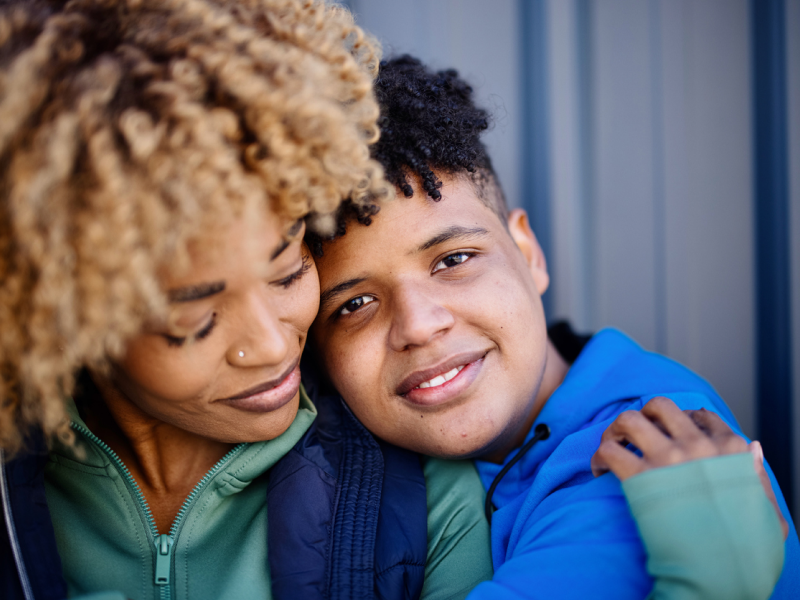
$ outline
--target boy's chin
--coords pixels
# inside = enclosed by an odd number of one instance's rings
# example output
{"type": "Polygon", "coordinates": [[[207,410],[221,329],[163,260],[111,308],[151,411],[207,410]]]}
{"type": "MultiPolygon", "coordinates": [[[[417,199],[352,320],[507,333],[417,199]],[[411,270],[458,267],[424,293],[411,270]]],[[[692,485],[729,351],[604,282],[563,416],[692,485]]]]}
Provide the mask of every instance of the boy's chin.
{"type": "Polygon", "coordinates": [[[423,447],[415,448],[408,448],[408,444],[401,444],[409,449],[437,458],[449,460],[490,460],[501,454],[506,455],[499,440],[500,434],[482,440],[474,439],[470,440],[458,439],[459,435],[455,433],[453,440],[445,440],[433,447],[425,443],[423,447]]]}

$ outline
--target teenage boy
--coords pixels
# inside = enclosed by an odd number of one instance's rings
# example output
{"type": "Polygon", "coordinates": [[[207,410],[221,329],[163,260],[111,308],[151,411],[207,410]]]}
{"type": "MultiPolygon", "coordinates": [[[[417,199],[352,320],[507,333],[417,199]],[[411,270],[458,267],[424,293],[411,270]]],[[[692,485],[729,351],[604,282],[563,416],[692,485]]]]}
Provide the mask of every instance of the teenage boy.
{"type": "MultiPolygon", "coordinates": [[[[390,443],[439,457],[473,457],[489,495],[495,576],[473,590],[474,598],[572,597],[641,598],[645,596],[747,598],[768,594],[780,571],[781,533],[778,518],[765,499],[753,462],[745,446],[711,410],[741,434],[731,411],[707,383],[673,361],[645,351],[621,333],[607,329],[594,336],[569,363],[548,338],[540,296],[550,284],[544,259],[523,210],[508,211],[480,135],[488,126],[487,114],[473,105],[469,86],[452,71],[430,73],[415,59],[404,57],[384,64],[375,89],[382,106],[382,137],[373,152],[401,197],[385,205],[368,228],[351,222],[344,236],[317,245],[321,292],[320,312],[311,331],[330,380],[365,426],[390,443]],[[593,466],[598,474],[610,468],[627,480],[622,484],[613,474],[593,477],[591,460],[608,428],[593,466]],[[716,455],[720,456],[653,471],[649,467],[716,455]],[[628,441],[642,450],[639,457],[622,446],[628,441]],[[647,553],[637,532],[637,523],[647,546],[647,553]]],[[[778,504],[788,523],[784,568],[772,597],[800,598],[800,547],[783,498],[773,479],[778,504]]]]}

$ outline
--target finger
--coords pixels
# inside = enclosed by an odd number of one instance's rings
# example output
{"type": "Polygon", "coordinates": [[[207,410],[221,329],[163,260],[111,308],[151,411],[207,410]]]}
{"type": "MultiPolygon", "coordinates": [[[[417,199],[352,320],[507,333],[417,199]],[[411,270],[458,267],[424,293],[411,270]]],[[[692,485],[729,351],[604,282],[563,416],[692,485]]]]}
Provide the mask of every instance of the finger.
{"type": "Polygon", "coordinates": [[[686,413],[692,420],[701,429],[711,438],[720,454],[730,454],[748,451],[747,442],[729,426],[716,413],[703,409],[691,411],[686,411],[686,413]]]}
{"type": "Polygon", "coordinates": [[[764,460],[763,449],[758,441],[754,441],[749,444],[748,448],[754,458],[754,466],[762,486],[778,517],[783,532],[784,540],[788,537],[789,528],[788,523],[784,517],[778,505],[777,500],[768,475],[764,466],[764,460]]]}
{"type": "Polygon", "coordinates": [[[626,411],[618,415],[603,434],[602,441],[612,440],[616,442],[629,442],[638,448],[645,456],[663,454],[667,452],[673,444],[669,437],[639,411],[626,411]]]}
{"type": "Polygon", "coordinates": [[[687,415],[671,400],[665,397],[656,397],[648,401],[642,409],[642,413],[650,419],[660,424],[662,429],[673,439],[685,442],[689,442],[700,439],[704,434],[691,418],[687,415]]]}
{"type": "Polygon", "coordinates": [[[732,429],[714,412],[702,408],[697,410],[689,410],[685,411],[695,424],[707,433],[712,437],[725,435],[734,433],[732,429]]]}
{"type": "Polygon", "coordinates": [[[632,476],[647,470],[647,467],[644,460],[612,439],[608,439],[601,442],[600,446],[591,459],[592,474],[596,477],[610,470],[622,481],[632,476]]]}

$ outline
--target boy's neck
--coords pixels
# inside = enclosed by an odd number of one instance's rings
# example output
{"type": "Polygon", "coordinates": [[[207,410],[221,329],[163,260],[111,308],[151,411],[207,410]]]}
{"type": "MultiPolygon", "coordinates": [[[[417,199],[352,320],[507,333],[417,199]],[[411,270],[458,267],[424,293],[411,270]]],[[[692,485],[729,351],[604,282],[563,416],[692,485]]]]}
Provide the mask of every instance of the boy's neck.
{"type": "Polygon", "coordinates": [[[522,445],[545,404],[552,394],[562,383],[569,369],[569,365],[548,338],[546,353],[546,362],[541,382],[534,402],[530,411],[526,417],[524,426],[519,431],[511,444],[506,444],[500,449],[479,457],[482,460],[499,464],[503,462],[509,454],[522,445]]]}

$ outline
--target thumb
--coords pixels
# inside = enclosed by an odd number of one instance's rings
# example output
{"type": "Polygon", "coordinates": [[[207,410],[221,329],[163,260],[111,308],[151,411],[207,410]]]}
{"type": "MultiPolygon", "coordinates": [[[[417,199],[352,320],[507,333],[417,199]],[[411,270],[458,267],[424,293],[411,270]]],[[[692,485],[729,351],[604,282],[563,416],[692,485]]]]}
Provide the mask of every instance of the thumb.
{"type": "Polygon", "coordinates": [[[789,529],[788,524],[783,515],[779,507],[768,475],[764,466],[764,458],[763,449],[759,441],[753,441],[747,446],[753,457],[755,470],[760,480],[766,494],[778,516],[785,540],[788,535],[789,529]]]}

